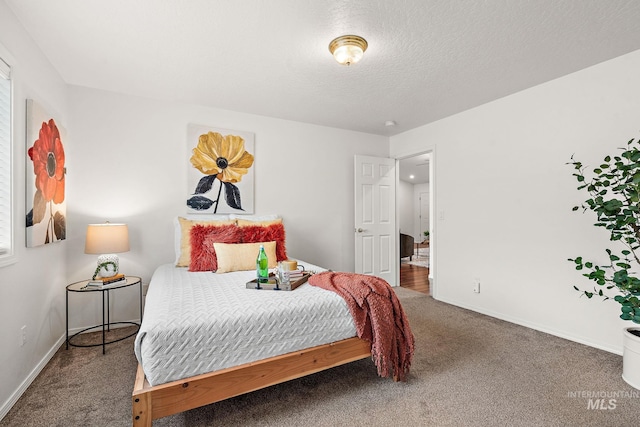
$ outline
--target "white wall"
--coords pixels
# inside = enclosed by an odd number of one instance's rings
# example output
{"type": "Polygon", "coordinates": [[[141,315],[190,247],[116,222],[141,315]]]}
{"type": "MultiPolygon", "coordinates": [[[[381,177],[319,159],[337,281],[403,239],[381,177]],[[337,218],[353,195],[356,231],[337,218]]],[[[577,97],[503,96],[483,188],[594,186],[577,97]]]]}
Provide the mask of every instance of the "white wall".
{"type": "Polygon", "coordinates": [[[416,242],[423,240],[423,235],[420,224],[420,193],[429,192],[429,184],[413,184],[403,181],[399,181],[399,185],[397,193],[398,221],[400,232],[413,236],[416,242]]]}
{"type": "Polygon", "coordinates": [[[397,209],[398,215],[397,222],[400,232],[409,235],[414,235],[414,213],[415,209],[414,204],[414,185],[403,181],[399,181],[399,186],[396,193],[397,197],[397,209]]]}
{"type": "MultiPolygon", "coordinates": [[[[13,114],[13,162],[14,238],[16,263],[0,268],[0,397],[0,419],[4,415],[37,372],[33,371],[56,349],[64,332],[64,288],[67,283],[65,257],[66,241],[59,242],[34,248],[25,248],[25,168],[27,164],[25,133],[25,99],[30,98],[36,99],[56,117],[58,123],[68,125],[66,85],[26,33],[4,1],[0,1],[0,56],[12,62],[14,107],[13,114]],[[27,325],[27,343],[21,347],[19,339],[22,325],[27,325]]],[[[65,150],[72,151],[74,146],[72,140],[64,141],[65,150]]]]}
{"type": "MultiPolygon", "coordinates": [[[[388,157],[388,138],[384,137],[198,106],[163,102],[72,86],[70,90],[71,127],[75,144],[68,154],[68,215],[69,229],[67,251],[69,280],[81,280],[93,272],[96,256],[83,254],[86,224],[94,222],[121,221],[129,224],[131,251],[120,255],[122,272],[142,277],[147,284],[157,265],[174,261],[172,219],[187,212],[185,203],[190,190],[187,185],[187,170],[192,147],[186,141],[188,122],[255,133],[255,214],[279,213],[284,218],[287,248],[289,255],[335,270],[354,271],[354,225],[353,176],[354,154],[388,157]]],[[[71,304],[71,327],[95,325],[99,312],[99,301],[86,304],[79,295],[71,304]]],[[[113,315],[120,320],[138,318],[136,290],[132,288],[115,295],[113,315]]]]}
{"type": "Polygon", "coordinates": [[[622,349],[621,330],[626,324],[618,319],[619,304],[581,298],[572,285],[592,286],[565,260],[580,255],[602,261],[608,240],[606,232],[591,225],[595,220],[592,216],[571,211],[572,207],[587,198],[577,192],[571,168],[565,164],[573,153],[586,164],[593,165],[630,139],[640,136],[638,113],[640,109],[640,50],[621,57],[391,138],[390,147],[392,157],[403,157],[434,148],[435,233],[433,237],[436,287],[434,296],[441,300],[619,353],[622,349]],[[481,279],[481,294],[472,293],[472,280],[477,277],[481,279]]]}
{"type": "MultiPolygon", "coordinates": [[[[427,197],[430,191],[428,182],[427,184],[418,184],[414,185],[412,197],[414,206],[414,224],[413,233],[415,237],[416,241],[422,242],[424,240],[424,236],[423,231],[428,230],[428,225],[426,229],[422,225],[421,216],[421,194],[426,193],[427,197]]],[[[427,211],[427,216],[429,213],[427,211]]]]}

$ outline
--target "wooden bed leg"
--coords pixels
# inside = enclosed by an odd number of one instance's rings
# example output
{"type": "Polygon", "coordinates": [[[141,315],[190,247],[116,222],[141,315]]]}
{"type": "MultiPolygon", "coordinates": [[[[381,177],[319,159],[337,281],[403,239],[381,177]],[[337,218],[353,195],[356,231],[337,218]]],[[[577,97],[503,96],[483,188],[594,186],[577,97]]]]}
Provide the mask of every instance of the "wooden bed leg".
{"type": "Polygon", "coordinates": [[[133,416],[132,425],[135,427],[152,427],[151,403],[148,395],[142,395],[140,396],[134,396],[132,404],[133,416]]]}
{"type": "Polygon", "coordinates": [[[136,376],[135,387],[132,397],[132,427],[151,427],[153,419],[152,414],[152,408],[151,395],[148,393],[141,392],[144,385],[145,377],[141,365],[138,365],[138,368],[136,376]]]}

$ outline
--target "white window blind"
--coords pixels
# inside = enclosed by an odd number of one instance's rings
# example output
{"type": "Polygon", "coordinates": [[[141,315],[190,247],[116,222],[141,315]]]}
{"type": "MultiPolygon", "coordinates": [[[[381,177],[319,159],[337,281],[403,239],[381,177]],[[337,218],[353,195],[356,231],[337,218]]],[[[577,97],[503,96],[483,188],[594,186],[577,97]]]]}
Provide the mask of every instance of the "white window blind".
{"type": "Polygon", "coordinates": [[[12,202],[12,174],[11,167],[12,163],[11,158],[12,154],[11,145],[11,113],[12,109],[11,98],[11,67],[0,57],[0,260],[4,257],[12,255],[13,251],[12,226],[12,215],[13,211],[12,202]]]}

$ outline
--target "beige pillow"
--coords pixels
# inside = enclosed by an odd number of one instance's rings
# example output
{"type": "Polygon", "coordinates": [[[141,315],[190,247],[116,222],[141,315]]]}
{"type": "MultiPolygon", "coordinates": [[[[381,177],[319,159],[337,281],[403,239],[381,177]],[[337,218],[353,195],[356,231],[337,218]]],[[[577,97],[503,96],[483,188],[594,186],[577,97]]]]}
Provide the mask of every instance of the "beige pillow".
{"type": "Polygon", "coordinates": [[[181,217],[178,217],[178,220],[180,228],[180,250],[178,259],[176,262],[176,267],[188,267],[191,260],[191,242],[190,238],[191,230],[194,225],[216,226],[231,225],[235,224],[235,220],[192,220],[181,217]]]}
{"type": "Polygon", "coordinates": [[[276,253],[276,241],[269,242],[247,243],[232,244],[224,243],[213,243],[216,255],[218,268],[215,273],[222,273],[236,271],[254,270],[256,267],[256,261],[259,251],[260,245],[264,245],[269,264],[269,268],[275,268],[277,264],[276,253]]]}

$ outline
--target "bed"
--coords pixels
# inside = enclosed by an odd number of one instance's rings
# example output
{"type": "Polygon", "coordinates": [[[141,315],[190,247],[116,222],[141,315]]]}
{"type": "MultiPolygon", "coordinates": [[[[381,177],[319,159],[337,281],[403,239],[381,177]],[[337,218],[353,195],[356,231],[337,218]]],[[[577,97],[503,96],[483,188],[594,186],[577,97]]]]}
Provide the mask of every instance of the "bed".
{"type": "MultiPolygon", "coordinates": [[[[144,318],[134,346],[139,365],[133,395],[133,425],[151,425],[152,420],[218,401],[369,356],[371,344],[358,338],[352,318],[343,299],[336,294],[305,284],[290,292],[246,289],[246,283],[254,278],[255,271],[239,271],[220,274],[209,272],[192,272],[168,263],[159,267],[154,273],[147,293],[144,318]]],[[[300,262],[313,271],[323,271],[319,267],[300,262]]]]}
{"type": "MultiPolygon", "coordinates": [[[[153,420],[209,404],[371,356],[373,341],[357,338],[361,332],[345,299],[336,293],[306,283],[291,291],[280,291],[247,289],[246,283],[255,278],[255,248],[250,248],[251,258],[236,251],[255,243],[237,243],[248,240],[271,241],[270,258],[274,260],[285,257],[283,224],[268,221],[242,229],[239,222],[218,222],[215,226],[183,220],[176,224],[176,262],[159,266],[152,276],[146,297],[144,316],[134,346],[138,365],[132,398],[133,426],[151,426],[153,420]],[[217,248],[213,264],[207,250],[217,248]]],[[[303,261],[298,262],[319,279],[327,270],[303,261]]]]}

